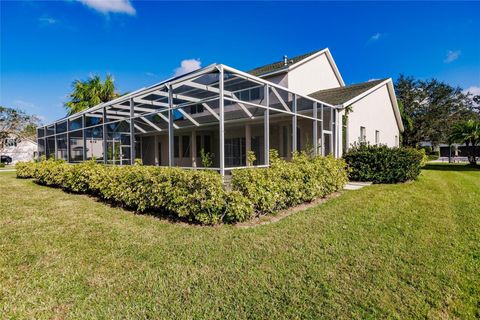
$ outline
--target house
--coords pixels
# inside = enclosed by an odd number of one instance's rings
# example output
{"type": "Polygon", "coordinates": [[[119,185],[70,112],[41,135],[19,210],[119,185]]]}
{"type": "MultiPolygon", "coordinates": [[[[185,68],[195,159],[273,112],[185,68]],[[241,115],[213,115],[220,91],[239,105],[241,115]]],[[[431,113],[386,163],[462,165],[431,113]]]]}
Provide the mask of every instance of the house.
{"type": "Polygon", "coordinates": [[[74,162],[79,162],[90,159],[109,164],[130,164],[138,157],[145,165],[176,166],[190,168],[204,168],[207,162],[211,164],[210,169],[217,170],[224,174],[235,168],[246,167],[249,156],[254,155],[254,166],[267,166],[269,162],[269,150],[274,149],[285,159],[290,159],[294,151],[304,151],[314,154],[341,156],[343,151],[354,142],[360,141],[397,146],[400,133],[403,129],[391,79],[387,79],[346,86],[329,50],[323,49],[292,58],[284,57],[279,61],[245,72],[221,64],[217,64],[143,88],[106,103],[101,104],[38,129],[39,153],[74,162]]]}
{"type": "Polygon", "coordinates": [[[16,135],[10,134],[3,142],[3,146],[0,150],[0,155],[4,155],[8,156],[12,158],[12,164],[21,161],[30,161],[37,158],[37,143],[29,138],[23,138],[16,135]]]}
{"type": "Polygon", "coordinates": [[[392,80],[388,79],[377,80],[361,83],[346,86],[334,60],[328,48],[309,53],[290,59],[286,56],[280,61],[251,70],[250,73],[314,98],[342,108],[341,117],[348,113],[348,122],[343,124],[346,129],[340,142],[343,146],[338,149],[343,151],[354,142],[367,142],[371,144],[382,144],[392,147],[399,146],[399,138],[404,129],[399,110],[392,80]]]}
{"type": "Polygon", "coordinates": [[[419,146],[423,148],[428,147],[432,151],[437,153],[441,161],[445,161],[451,159],[456,162],[468,162],[468,157],[470,153],[476,157],[480,157],[480,146],[468,146],[464,143],[454,143],[450,144],[446,143],[442,143],[434,145],[429,141],[420,141],[419,146]]]}

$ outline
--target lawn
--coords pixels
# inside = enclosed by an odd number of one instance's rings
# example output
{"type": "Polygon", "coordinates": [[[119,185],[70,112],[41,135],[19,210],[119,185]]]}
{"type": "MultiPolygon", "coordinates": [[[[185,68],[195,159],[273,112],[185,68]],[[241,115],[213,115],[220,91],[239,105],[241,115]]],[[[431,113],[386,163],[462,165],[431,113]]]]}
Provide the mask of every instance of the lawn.
{"type": "Polygon", "coordinates": [[[0,312],[3,318],[193,318],[197,319],[252,318],[272,319],[287,318],[480,318],[480,171],[462,165],[428,165],[418,181],[396,185],[375,185],[355,191],[347,191],[335,199],[272,224],[244,229],[232,226],[202,227],[176,223],[111,207],[84,195],[67,194],[60,190],[36,185],[32,181],[15,179],[15,172],[0,172],[0,312]]]}

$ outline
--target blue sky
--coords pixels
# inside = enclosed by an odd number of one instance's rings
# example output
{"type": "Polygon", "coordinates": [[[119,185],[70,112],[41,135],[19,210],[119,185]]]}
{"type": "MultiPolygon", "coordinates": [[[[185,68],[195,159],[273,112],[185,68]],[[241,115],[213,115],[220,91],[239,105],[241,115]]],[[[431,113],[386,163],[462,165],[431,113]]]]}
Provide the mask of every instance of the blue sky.
{"type": "Polygon", "coordinates": [[[284,54],[291,57],[325,47],[330,49],[345,81],[348,84],[386,77],[395,78],[401,73],[421,78],[437,78],[451,84],[480,93],[480,3],[438,2],[401,3],[343,2],[334,3],[312,2],[249,2],[245,3],[225,2],[168,2],[113,0],[71,0],[67,1],[1,1],[0,104],[23,109],[42,118],[46,123],[66,115],[63,105],[75,79],[85,79],[90,75],[112,73],[120,92],[131,91],[157,82],[174,74],[216,62],[223,63],[242,70],[246,70],[281,59],[284,54]]]}

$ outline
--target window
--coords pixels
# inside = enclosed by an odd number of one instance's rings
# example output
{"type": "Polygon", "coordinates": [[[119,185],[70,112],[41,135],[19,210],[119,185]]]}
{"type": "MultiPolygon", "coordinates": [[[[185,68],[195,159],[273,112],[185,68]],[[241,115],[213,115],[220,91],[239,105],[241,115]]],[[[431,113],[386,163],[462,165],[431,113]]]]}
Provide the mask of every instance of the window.
{"type": "Polygon", "coordinates": [[[229,167],[242,166],[246,165],[245,148],[245,138],[225,138],[225,166],[229,167]]]}
{"type": "Polygon", "coordinates": [[[174,136],[174,157],[179,157],[179,138],[178,136],[174,136]]]}
{"type": "Polygon", "coordinates": [[[282,155],[283,157],[287,157],[288,153],[288,139],[289,141],[288,132],[288,128],[287,126],[283,126],[282,129],[282,150],[282,155]]]}
{"type": "Polygon", "coordinates": [[[359,139],[360,143],[365,143],[366,141],[366,128],[362,126],[360,128],[360,135],[359,139]]]}
{"type": "Polygon", "coordinates": [[[201,157],[201,148],[202,150],[201,141],[201,137],[202,136],[198,135],[196,137],[196,155],[197,157],[201,157]]]}
{"type": "Polygon", "coordinates": [[[188,157],[190,152],[190,136],[182,136],[182,157],[188,157]]]}
{"type": "Polygon", "coordinates": [[[323,140],[324,142],[324,154],[322,155],[326,156],[333,153],[333,142],[332,135],[333,134],[324,132],[323,140]]]}
{"type": "Polygon", "coordinates": [[[8,147],[16,147],[17,145],[17,139],[15,138],[6,138],[5,141],[5,146],[8,147]]]}
{"type": "Polygon", "coordinates": [[[301,150],[301,132],[300,127],[297,127],[296,145],[296,150],[299,151],[301,150]]]}
{"type": "Polygon", "coordinates": [[[211,152],[211,137],[209,136],[204,136],[204,143],[203,147],[205,152],[211,152]]]}
{"type": "Polygon", "coordinates": [[[203,149],[205,153],[207,153],[211,152],[211,137],[208,135],[197,135],[196,138],[196,153],[197,157],[201,157],[201,150],[203,149]],[[202,141],[203,139],[203,143],[202,145],[202,141]]]}
{"type": "Polygon", "coordinates": [[[375,144],[378,144],[376,145],[380,144],[380,133],[377,129],[375,132],[375,144]]]}

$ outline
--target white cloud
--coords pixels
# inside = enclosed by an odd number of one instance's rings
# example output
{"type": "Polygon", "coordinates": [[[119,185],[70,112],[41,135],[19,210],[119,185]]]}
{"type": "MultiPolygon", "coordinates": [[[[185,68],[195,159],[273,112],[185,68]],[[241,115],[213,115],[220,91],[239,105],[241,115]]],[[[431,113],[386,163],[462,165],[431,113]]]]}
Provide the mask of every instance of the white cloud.
{"type": "Polygon", "coordinates": [[[16,108],[23,110],[29,110],[34,109],[37,107],[33,103],[21,100],[14,100],[13,103],[13,107],[16,108]]]}
{"type": "Polygon", "coordinates": [[[376,81],[380,79],[377,78],[371,78],[373,79],[369,79],[368,82],[376,81]]]}
{"type": "Polygon", "coordinates": [[[35,115],[42,125],[43,124],[49,122],[46,120],[48,120],[46,116],[42,115],[35,115]]]}
{"type": "Polygon", "coordinates": [[[382,36],[382,34],[377,32],[378,33],[376,33],[370,37],[369,41],[371,42],[374,41],[378,41],[382,36]]]}
{"type": "Polygon", "coordinates": [[[472,86],[468,88],[463,91],[464,93],[468,93],[468,92],[473,95],[480,95],[480,86],[472,86]]]}
{"type": "Polygon", "coordinates": [[[198,59],[187,59],[181,61],[181,65],[174,70],[174,76],[179,76],[193,71],[201,68],[201,61],[198,59]]]}
{"type": "Polygon", "coordinates": [[[76,0],[91,8],[104,14],[111,13],[123,13],[131,15],[135,15],[136,11],[129,0],[76,0]]]}
{"type": "Polygon", "coordinates": [[[145,72],[145,75],[151,77],[157,77],[157,75],[155,73],[151,72],[145,72]]]}
{"type": "Polygon", "coordinates": [[[38,19],[40,23],[44,24],[48,24],[49,25],[54,24],[58,22],[56,19],[49,17],[42,17],[38,19]]]}
{"type": "Polygon", "coordinates": [[[453,51],[449,50],[447,53],[445,60],[444,58],[444,63],[450,63],[458,59],[461,53],[461,51],[459,50],[453,51]]]}

